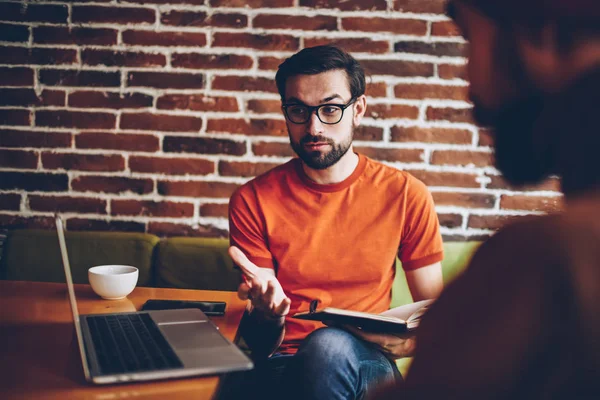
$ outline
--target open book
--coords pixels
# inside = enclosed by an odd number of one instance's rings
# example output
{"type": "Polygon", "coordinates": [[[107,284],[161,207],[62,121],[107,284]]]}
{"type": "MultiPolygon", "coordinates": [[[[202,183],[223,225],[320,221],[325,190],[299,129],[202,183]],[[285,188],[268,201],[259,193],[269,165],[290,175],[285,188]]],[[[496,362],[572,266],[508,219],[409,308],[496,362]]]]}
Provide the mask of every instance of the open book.
{"type": "Polygon", "coordinates": [[[424,300],[421,301],[397,307],[386,311],[380,314],[375,314],[329,307],[321,309],[316,309],[306,312],[297,313],[292,317],[300,319],[319,321],[331,324],[351,325],[362,329],[366,331],[382,333],[402,333],[414,330],[418,327],[421,317],[435,300],[424,300]]]}

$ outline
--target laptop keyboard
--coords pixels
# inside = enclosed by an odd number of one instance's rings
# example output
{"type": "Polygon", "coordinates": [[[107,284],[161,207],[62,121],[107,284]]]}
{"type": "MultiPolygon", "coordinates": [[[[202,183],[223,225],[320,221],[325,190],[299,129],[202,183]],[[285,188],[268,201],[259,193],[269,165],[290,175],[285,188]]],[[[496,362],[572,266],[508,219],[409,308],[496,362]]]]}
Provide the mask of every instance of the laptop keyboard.
{"type": "Polygon", "coordinates": [[[95,350],[102,374],[112,374],[182,368],[183,365],[159,330],[157,326],[148,314],[125,314],[123,315],[93,316],[86,316],[88,326],[92,337],[95,350]]]}

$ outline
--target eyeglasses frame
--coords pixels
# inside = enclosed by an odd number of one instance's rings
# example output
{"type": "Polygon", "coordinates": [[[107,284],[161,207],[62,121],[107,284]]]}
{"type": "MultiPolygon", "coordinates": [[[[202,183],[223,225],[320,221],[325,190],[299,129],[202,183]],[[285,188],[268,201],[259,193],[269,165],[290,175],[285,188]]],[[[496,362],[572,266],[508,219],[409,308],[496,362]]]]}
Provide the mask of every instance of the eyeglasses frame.
{"type": "Polygon", "coordinates": [[[293,103],[281,105],[286,117],[291,123],[299,125],[306,124],[310,119],[314,111],[316,111],[316,115],[320,122],[327,125],[335,125],[341,122],[343,118],[345,109],[346,109],[357,101],[357,98],[352,97],[348,103],[344,104],[339,104],[329,103],[321,104],[317,106],[309,106],[305,104],[299,103],[293,103]],[[319,113],[319,109],[327,106],[332,106],[339,107],[342,112],[339,120],[335,123],[325,122],[320,118],[319,113]],[[308,111],[307,115],[307,119],[303,122],[296,122],[291,119],[288,115],[287,108],[293,106],[300,106],[298,105],[306,107],[308,111]]]}

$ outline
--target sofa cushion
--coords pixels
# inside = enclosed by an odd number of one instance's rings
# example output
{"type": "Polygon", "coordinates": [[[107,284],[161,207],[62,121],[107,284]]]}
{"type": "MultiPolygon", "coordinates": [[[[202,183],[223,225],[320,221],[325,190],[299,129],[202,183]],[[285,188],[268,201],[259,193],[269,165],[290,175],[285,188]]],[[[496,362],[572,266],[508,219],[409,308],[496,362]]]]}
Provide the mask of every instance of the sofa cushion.
{"type": "MultiPolygon", "coordinates": [[[[131,265],[139,269],[138,286],[152,286],[151,271],[153,251],[160,238],[149,234],[117,232],[71,232],[66,232],[67,249],[74,283],[88,283],[87,270],[94,265],[116,264],[131,265]]],[[[57,234],[56,231],[25,229],[10,231],[3,246],[0,273],[3,279],[54,282],[65,282],[64,273],[57,234]]]]}
{"type": "Polygon", "coordinates": [[[191,289],[236,291],[240,281],[240,272],[234,268],[233,263],[227,252],[229,245],[228,239],[206,238],[173,237],[161,241],[158,246],[155,263],[156,284],[160,287],[173,287],[191,289]]]}

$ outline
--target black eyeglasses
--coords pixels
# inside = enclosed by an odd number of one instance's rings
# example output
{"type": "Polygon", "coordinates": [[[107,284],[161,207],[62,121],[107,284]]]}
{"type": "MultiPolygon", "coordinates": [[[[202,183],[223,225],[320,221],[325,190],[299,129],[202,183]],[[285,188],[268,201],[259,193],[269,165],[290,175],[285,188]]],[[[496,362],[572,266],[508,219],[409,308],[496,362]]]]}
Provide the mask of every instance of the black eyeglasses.
{"type": "Polygon", "coordinates": [[[347,104],[324,104],[316,106],[309,106],[302,104],[284,104],[282,107],[286,116],[289,121],[295,124],[304,124],[308,122],[314,110],[318,118],[322,123],[331,125],[339,123],[343,117],[344,110],[354,103],[357,100],[353,98],[347,104]]]}

